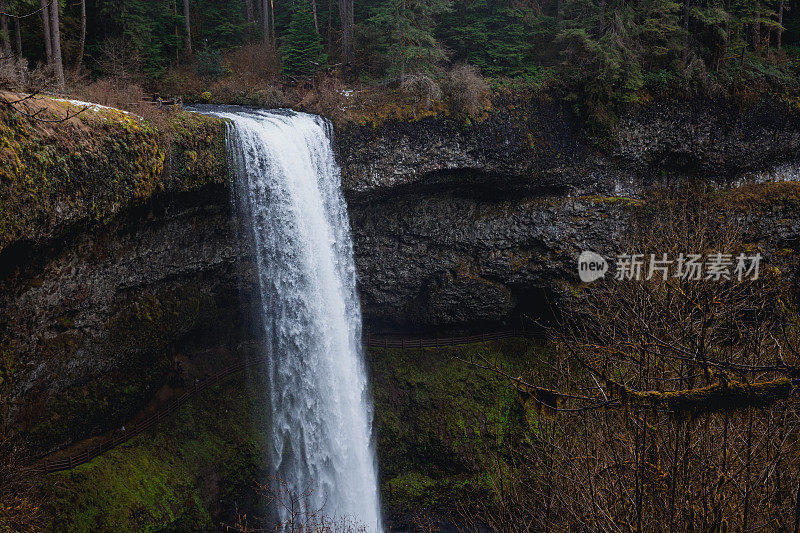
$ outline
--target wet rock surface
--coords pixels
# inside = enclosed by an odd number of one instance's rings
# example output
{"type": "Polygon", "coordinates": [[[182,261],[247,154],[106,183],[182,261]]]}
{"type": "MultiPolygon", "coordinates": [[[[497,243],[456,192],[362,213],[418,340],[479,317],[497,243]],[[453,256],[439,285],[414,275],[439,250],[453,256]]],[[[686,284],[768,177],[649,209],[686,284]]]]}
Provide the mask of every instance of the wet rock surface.
{"type": "MultiPolygon", "coordinates": [[[[601,151],[583,136],[575,117],[555,104],[529,103],[522,107],[494,110],[482,121],[469,124],[451,119],[426,119],[416,122],[339,128],[335,138],[352,225],[360,291],[367,330],[424,333],[502,327],[521,317],[546,317],[577,281],[576,257],[585,248],[613,257],[626,230],[633,205],[629,198],[644,195],[650,185],[690,179],[732,185],[742,180],[742,172],[769,171],[775,165],[783,165],[783,179],[797,179],[791,163],[799,143],[797,117],[775,104],[748,112],[717,112],[711,104],[701,108],[652,105],[624,118],[612,151],[601,151]]],[[[164,191],[117,214],[110,222],[73,224],[57,238],[12,243],[2,251],[0,346],[14,368],[5,423],[26,434],[36,451],[51,450],[122,423],[140,410],[170,374],[173,356],[214,357],[219,353],[234,354],[242,341],[257,336],[258,326],[248,321],[255,279],[247,247],[239,245],[227,178],[213,178],[193,186],[164,191]]],[[[778,190],[750,212],[748,197],[739,206],[748,239],[795,256],[800,238],[798,199],[778,190]]]]}

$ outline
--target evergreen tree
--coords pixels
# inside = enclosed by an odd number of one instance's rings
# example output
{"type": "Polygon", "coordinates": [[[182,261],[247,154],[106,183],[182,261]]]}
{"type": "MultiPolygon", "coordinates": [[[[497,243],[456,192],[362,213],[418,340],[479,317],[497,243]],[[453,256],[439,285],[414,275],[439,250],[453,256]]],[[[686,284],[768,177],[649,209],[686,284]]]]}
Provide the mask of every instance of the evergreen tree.
{"type": "Polygon", "coordinates": [[[523,75],[535,67],[533,57],[537,42],[544,37],[552,39],[555,32],[555,17],[540,14],[535,8],[515,0],[495,0],[491,2],[487,0],[459,0],[454,10],[442,18],[441,33],[448,45],[452,47],[456,59],[466,61],[479,67],[485,74],[513,76],[523,75]]]}
{"type": "Polygon", "coordinates": [[[322,52],[322,44],[320,36],[315,29],[313,13],[309,0],[299,0],[293,13],[282,51],[283,61],[283,70],[285,74],[296,75],[310,75],[327,59],[322,52]]]}
{"type": "Polygon", "coordinates": [[[402,78],[408,71],[429,71],[447,58],[448,54],[435,35],[436,17],[451,10],[452,0],[386,0],[373,10],[370,22],[378,28],[377,35],[381,35],[379,48],[386,54],[391,64],[390,73],[399,74],[402,78]]]}
{"type": "Polygon", "coordinates": [[[636,5],[622,0],[596,3],[592,0],[571,0],[565,4],[563,27],[558,38],[563,47],[562,75],[576,91],[573,96],[592,119],[606,125],[616,122],[614,105],[635,100],[638,92],[645,84],[647,72],[667,67],[672,56],[676,56],[684,41],[679,16],[681,5],[671,0],[654,0],[636,5]]]}
{"type": "Polygon", "coordinates": [[[226,49],[242,44],[247,31],[245,4],[239,1],[207,0],[198,0],[196,3],[200,21],[198,27],[194,28],[193,41],[203,43],[207,47],[214,49],[226,49]]]}
{"type": "Polygon", "coordinates": [[[157,77],[161,75],[169,61],[181,47],[180,36],[175,34],[175,28],[183,25],[183,17],[176,14],[174,0],[125,0],[118,3],[107,2],[104,7],[107,15],[121,25],[123,34],[141,60],[144,73],[151,77],[157,77]]]}

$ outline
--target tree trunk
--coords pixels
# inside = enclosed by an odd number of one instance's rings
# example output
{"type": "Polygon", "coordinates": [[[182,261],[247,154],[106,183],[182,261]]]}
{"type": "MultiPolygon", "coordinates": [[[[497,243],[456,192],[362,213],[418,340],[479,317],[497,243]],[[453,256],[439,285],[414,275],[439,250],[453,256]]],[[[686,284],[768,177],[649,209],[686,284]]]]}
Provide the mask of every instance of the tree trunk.
{"type": "Polygon", "coordinates": [[[342,33],[341,38],[341,48],[342,62],[348,64],[352,62],[354,53],[353,49],[354,29],[353,0],[338,0],[341,29],[342,33]]]}
{"type": "Polygon", "coordinates": [[[52,67],[53,65],[52,41],[50,33],[50,18],[48,5],[51,0],[40,0],[41,13],[43,25],[43,30],[45,45],[46,58],[48,66],[52,67]]]}
{"type": "Polygon", "coordinates": [[[683,16],[684,38],[685,38],[683,54],[683,60],[685,63],[688,59],[690,41],[689,26],[690,0],[684,0],[683,11],[683,16]]]}
{"type": "Polygon", "coordinates": [[[317,12],[317,7],[316,0],[312,0],[312,8],[314,23],[315,29],[317,33],[318,34],[319,34],[319,30],[317,12]]]}
{"type": "MultiPolygon", "coordinates": [[[[400,80],[401,86],[405,82],[406,66],[405,61],[405,57],[402,57],[406,54],[401,53],[401,57],[400,62],[401,60],[400,71],[400,80]]],[[[400,18],[405,17],[406,4],[406,0],[402,0],[401,5],[400,18]]],[[[489,8],[491,11],[491,2],[488,2],[489,8]]],[[[405,40],[406,36],[404,34],[401,39],[405,40]]]]}
{"type": "Polygon", "coordinates": [[[755,50],[756,54],[759,54],[761,50],[761,25],[760,21],[761,7],[761,1],[758,1],[756,9],[756,17],[754,25],[753,45],[755,50]]]}
{"type": "Polygon", "coordinates": [[[333,48],[333,27],[332,22],[333,4],[333,0],[328,0],[328,12],[327,35],[327,54],[330,58],[333,48]]]}
{"type": "MultiPolygon", "coordinates": [[[[3,14],[0,17],[0,32],[2,32],[2,53],[3,59],[10,58],[12,55],[12,51],[10,37],[10,32],[7,15],[3,14]]],[[[4,8],[6,6],[1,6],[4,8]]]]}
{"type": "Polygon", "coordinates": [[[253,0],[246,0],[245,2],[247,19],[248,23],[253,23],[255,19],[254,18],[254,11],[253,0]]]}
{"type": "Polygon", "coordinates": [[[779,52],[782,47],[783,20],[784,8],[785,4],[785,0],[781,0],[779,5],[778,16],[778,23],[780,27],[777,30],[777,41],[776,45],[779,52]]]}
{"type": "Polygon", "coordinates": [[[557,28],[560,28],[563,20],[563,15],[562,0],[557,0],[556,3],[557,26],[557,28]]]}
{"type": "Polygon", "coordinates": [[[178,21],[178,13],[177,0],[173,1],[173,14],[175,22],[174,29],[174,33],[175,41],[174,39],[175,47],[175,65],[178,65],[180,61],[180,46],[177,44],[181,41],[178,21]]]}
{"type": "Polygon", "coordinates": [[[261,25],[263,26],[264,36],[264,41],[268,46],[272,46],[272,33],[269,28],[269,0],[262,0],[261,5],[262,6],[261,11],[261,25]]]}
{"type": "MultiPolygon", "coordinates": [[[[192,52],[191,35],[190,10],[189,0],[183,0],[183,15],[185,23],[184,42],[184,52],[186,56],[191,56],[192,52]]],[[[249,2],[248,20],[252,19],[252,2],[249,2]]]]}
{"type": "Polygon", "coordinates": [[[22,47],[21,32],[20,21],[19,17],[15,17],[14,20],[15,29],[16,37],[16,53],[20,58],[22,55],[22,47]]]}
{"type": "Polygon", "coordinates": [[[74,74],[77,76],[80,71],[84,54],[85,43],[86,33],[86,0],[80,0],[81,14],[81,33],[77,58],[74,70],[74,74]]]}
{"type": "Polygon", "coordinates": [[[59,5],[57,0],[53,0],[50,11],[50,16],[51,26],[50,31],[52,42],[53,64],[59,90],[65,90],[65,82],[61,50],[59,14],[59,5]]]}
{"type": "Polygon", "coordinates": [[[271,36],[274,48],[277,48],[277,38],[275,28],[275,20],[274,5],[273,0],[269,0],[270,7],[269,12],[270,10],[271,28],[271,36]]]}

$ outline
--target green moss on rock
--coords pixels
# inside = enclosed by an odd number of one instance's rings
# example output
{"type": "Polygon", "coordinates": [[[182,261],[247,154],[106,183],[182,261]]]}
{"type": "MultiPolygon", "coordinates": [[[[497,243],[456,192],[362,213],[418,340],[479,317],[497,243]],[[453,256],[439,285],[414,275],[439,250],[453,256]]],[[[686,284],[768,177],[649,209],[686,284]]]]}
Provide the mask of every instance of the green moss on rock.
{"type": "Polygon", "coordinates": [[[175,190],[186,191],[202,187],[214,183],[225,183],[228,177],[225,138],[225,124],[222,120],[195,113],[176,113],[169,120],[170,146],[170,156],[168,161],[170,182],[175,190]]]}
{"type": "MultiPolygon", "coordinates": [[[[70,390],[68,394],[51,395],[44,391],[37,396],[41,399],[27,406],[29,425],[22,431],[28,440],[43,450],[79,439],[88,434],[121,425],[134,416],[152,397],[156,390],[165,383],[171,370],[174,343],[195,329],[207,327],[215,321],[218,313],[214,299],[199,282],[167,286],[139,292],[118,303],[106,325],[110,335],[105,341],[105,352],[115,355],[118,363],[105,370],[102,379],[80,380],[70,390]]],[[[71,360],[79,356],[77,352],[82,345],[81,333],[72,329],[48,338],[41,338],[37,346],[44,360],[64,359],[71,360]]]]}
{"type": "MultiPolygon", "coordinates": [[[[36,240],[52,236],[61,228],[80,222],[105,222],[124,208],[143,202],[159,192],[171,189],[186,191],[227,180],[223,121],[180,111],[168,120],[166,131],[159,131],[155,126],[135,115],[112,109],[88,109],[77,117],[58,124],[38,122],[5,107],[0,112],[0,158],[4,163],[0,168],[0,252],[12,242],[22,239],[36,240]],[[165,167],[166,154],[170,152],[172,164],[165,167]]],[[[64,102],[37,99],[34,104],[54,116],[63,116],[64,102]]]]}
{"type": "Polygon", "coordinates": [[[262,438],[263,406],[245,384],[248,378],[238,374],[183,406],[166,422],[99,457],[72,470],[48,475],[38,479],[38,490],[46,504],[43,511],[47,518],[45,530],[71,532],[166,531],[205,531],[218,529],[216,518],[223,508],[233,507],[238,487],[255,483],[267,452],[262,438]]]}
{"type": "Polygon", "coordinates": [[[421,509],[455,513],[458,504],[491,497],[484,467],[489,457],[501,457],[508,449],[508,444],[519,437],[525,426],[525,414],[518,402],[515,392],[506,379],[463,362],[483,356],[512,371],[537,358],[542,347],[528,340],[510,340],[446,349],[400,350],[370,349],[368,361],[372,373],[382,497],[388,516],[402,516],[421,509]]]}
{"type": "MultiPolygon", "coordinates": [[[[367,358],[372,376],[383,504],[388,517],[401,520],[420,510],[432,511],[441,516],[455,516],[457,506],[478,500],[490,503],[494,497],[487,464],[504,460],[512,442],[524,437],[525,415],[514,390],[504,378],[469,365],[462,360],[484,356],[512,371],[542,358],[547,349],[531,341],[512,339],[457,348],[416,350],[371,350],[367,358]]],[[[234,377],[182,407],[173,417],[155,429],[74,470],[43,476],[39,484],[49,531],[191,531],[212,530],[228,519],[219,517],[241,501],[241,490],[262,475],[267,451],[262,438],[268,423],[267,405],[257,399],[265,384],[249,381],[266,379],[262,372],[248,378],[234,377]]]]}

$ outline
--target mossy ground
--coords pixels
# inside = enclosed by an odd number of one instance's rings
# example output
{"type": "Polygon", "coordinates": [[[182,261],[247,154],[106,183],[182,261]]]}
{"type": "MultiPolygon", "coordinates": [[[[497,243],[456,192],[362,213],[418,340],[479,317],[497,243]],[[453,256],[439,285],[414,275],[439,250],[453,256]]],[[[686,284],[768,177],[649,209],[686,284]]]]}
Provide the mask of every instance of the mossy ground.
{"type": "MultiPolygon", "coordinates": [[[[512,339],[447,349],[403,350],[372,349],[368,354],[374,398],[382,498],[387,517],[399,523],[418,510],[455,518],[457,506],[493,498],[487,463],[503,456],[509,443],[525,431],[525,413],[507,379],[464,362],[481,356],[504,366],[510,372],[528,366],[550,353],[535,341],[512,339]]],[[[86,464],[69,471],[49,475],[39,479],[39,489],[45,502],[46,529],[56,531],[206,531],[217,529],[226,512],[249,497],[243,489],[263,475],[267,453],[263,439],[267,414],[258,392],[263,389],[263,373],[248,377],[233,377],[182,407],[172,418],[146,433],[86,464]]],[[[252,494],[244,506],[254,507],[252,494]]]]}
{"type": "Polygon", "coordinates": [[[73,470],[48,475],[38,479],[38,489],[44,502],[45,530],[69,532],[174,531],[213,531],[219,529],[222,509],[231,509],[241,496],[238,489],[256,482],[263,468],[266,452],[263,440],[264,406],[257,399],[257,385],[245,386],[248,380],[264,379],[255,374],[248,378],[240,374],[212,388],[183,406],[169,419],[154,429],[73,470]]]}
{"type": "Polygon", "coordinates": [[[443,516],[456,517],[457,507],[475,500],[491,498],[490,481],[486,466],[493,458],[502,457],[511,441],[516,440],[525,429],[525,414],[507,378],[468,364],[465,360],[487,359],[503,367],[511,374],[538,361],[548,349],[537,342],[521,339],[499,341],[446,349],[402,350],[371,349],[368,356],[373,388],[382,498],[387,517],[402,521],[405,517],[418,511],[434,512],[443,516]]]}
{"type": "MultiPolygon", "coordinates": [[[[0,114],[0,152],[5,162],[0,172],[0,248],[17,239],[34,236],[37,229],[47,229],[53,223],[57,213],[70,214],[79,212],[88,219],[102,219],[129,201],[149,197],[156,188],[162,174],[165,151],[159,143],[155,128],[133,115],[111,110],[94,111],[88,110],[75,118],[56,125],[38,122],[5,108],[0,114]]],[[[35,106],[54,107],[58,103],[38,102],[35,106]]],[[[50,114],[58,116],[58,110],[53,109],[50,114]]]]}

